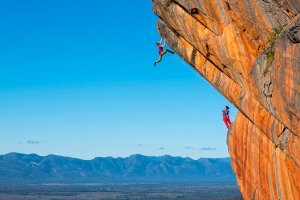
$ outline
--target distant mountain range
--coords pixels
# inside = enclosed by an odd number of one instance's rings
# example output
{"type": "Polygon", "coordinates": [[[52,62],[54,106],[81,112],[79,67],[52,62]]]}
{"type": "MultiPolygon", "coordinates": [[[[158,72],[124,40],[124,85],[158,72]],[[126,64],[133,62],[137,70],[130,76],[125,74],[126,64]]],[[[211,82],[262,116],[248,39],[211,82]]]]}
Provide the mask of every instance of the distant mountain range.
{"type": "Polygon", "coordinates": [[[0,183],[12,183],[16,182],[29,183],[90,183],[109,182],[132,181],[140,182],[181,181],[189,181],[193,182],[198,181],[224,181],[235,182],[235,177],[231,168],[230,158],[213,159],[207,158],[203,158],[196,160],[189,158],[166,156],[157,157],[151,156],[135,155],[125,158],[114,158],[110,157],[98,158],[91,160],[83,160],[72,158],[52,155],[46,156],[39,156],[35,154],[28,154],[11,153],[0,156],[0,183]]]}

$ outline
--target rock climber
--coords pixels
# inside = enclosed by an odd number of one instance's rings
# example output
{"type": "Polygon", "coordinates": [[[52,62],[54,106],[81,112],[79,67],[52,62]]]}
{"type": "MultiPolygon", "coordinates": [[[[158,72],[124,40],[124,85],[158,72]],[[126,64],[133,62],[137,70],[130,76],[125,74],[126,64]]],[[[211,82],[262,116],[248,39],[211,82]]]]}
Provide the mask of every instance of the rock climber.
{"type": "Polygon", "coordinates": [[[223,120],[228,130],[230,128],[231,124],[231,122],[229,116],[229,107],[227,106],[225,106],[224,110],[222,112],[223,120]]]}
{"type": "Polygon", "coordinates": [[[154,64],[155,67],[157,63],[161,62],[161,61],[163,57],[163,55],[164,55],[168,52],[172,54],[174,54],[174,52],[168,49],[164,50],[165,45],[166,47],[166,43],[165,41],[163,45],[162,42],[162,38],[160,41],[156,43],[156,44],[158,48],[159,58],[154,64]]]}

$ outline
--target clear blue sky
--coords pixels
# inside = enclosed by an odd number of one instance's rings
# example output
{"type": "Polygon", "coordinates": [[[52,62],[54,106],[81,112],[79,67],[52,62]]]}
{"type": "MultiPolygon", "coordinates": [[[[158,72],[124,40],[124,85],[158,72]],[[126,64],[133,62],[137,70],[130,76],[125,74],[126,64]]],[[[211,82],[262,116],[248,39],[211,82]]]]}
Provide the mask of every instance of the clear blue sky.
{"type": "MultiPolygon", "coordinates": [[[[162,63],[153,69],[153,63],[157,58],[156,41],[160,39],[155,26],[157,18],[152,12],[150,0],[111,1],[87,0],[31,0],[25,1],[11,0],[0,2],[0,136],[0,154],[12,152],[64,155],[88,159],[98,156],[127,156],[131,154],[189,156],[193,158],[206,157],[223,157],[228,156],[226,142],[226,129],[221,118],[221,111],[227,102],[212,86],[195,76],[176,56],[166,55],[162,63]]],[[[232,108],[232,116],[237,111],[232,108]]]]}

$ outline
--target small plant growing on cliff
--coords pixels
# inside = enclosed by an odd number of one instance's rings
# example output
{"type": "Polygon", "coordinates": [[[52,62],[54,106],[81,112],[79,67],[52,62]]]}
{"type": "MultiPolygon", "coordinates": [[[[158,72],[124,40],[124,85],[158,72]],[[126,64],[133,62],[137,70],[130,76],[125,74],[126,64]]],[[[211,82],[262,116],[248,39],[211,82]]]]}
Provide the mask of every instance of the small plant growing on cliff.
{"type": "Polygon", "coordinates": [[[270,66],[271,66],[274,59],[275,51],[275,42],[278,37],[281,33],[285,26],[286,25],[282,25],[278,27],[274,29],[273,29],[272,33],[269,35],[268,40],[268,47],[264,49],[264,53],[266,56],[265,66],[264,68],[263,75],[267,75],[266,74],[269,70],[270,66]]]}

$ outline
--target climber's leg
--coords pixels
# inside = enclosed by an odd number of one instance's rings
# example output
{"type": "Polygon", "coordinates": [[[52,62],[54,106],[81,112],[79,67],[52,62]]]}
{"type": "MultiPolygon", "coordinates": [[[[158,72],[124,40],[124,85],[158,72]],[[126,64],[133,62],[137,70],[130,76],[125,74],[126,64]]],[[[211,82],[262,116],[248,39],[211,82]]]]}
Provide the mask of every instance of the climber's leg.
{"type": "Polygon", "coordinates": [[[226,119],[228,120],[228,124],[231,125],[231,121],[229,117],[226,119]]]}
{"type": "Polygon", "coordinates": [[[160,53],[161,56],[165,55],[168,51],[169,50],[163,50],[165,51],[161,52],[160,53]]]}
{"type": "Polygon", "coordinates": [[[154,67],[157,63],[161,62],[163,55],[162,53],[159,54],[159,59],[154,63],[154,67]]]}
{"type": "Polygon", "coordinates": [[[172,54],[176,53],[168,49],[166,51],[172,54]]]}
{"type": "Polygon", "coordinates": [[[154,67],[157,63],[161,62],[162,59],[164,55],[168,52],[172,53],[173,55],[174,53],[174,52],[167,49],[168,50],[164,50],[164,51],[159,53],[159,59],[154,63],[154,67]]]}
{"type": "Polygon", "coordinates": [[[231,122],[229,118],[228,117],[224,117],[226,118],[223,118],[223,120],[228,130],[230,128],[231,122]]]}

